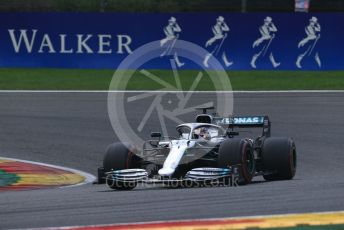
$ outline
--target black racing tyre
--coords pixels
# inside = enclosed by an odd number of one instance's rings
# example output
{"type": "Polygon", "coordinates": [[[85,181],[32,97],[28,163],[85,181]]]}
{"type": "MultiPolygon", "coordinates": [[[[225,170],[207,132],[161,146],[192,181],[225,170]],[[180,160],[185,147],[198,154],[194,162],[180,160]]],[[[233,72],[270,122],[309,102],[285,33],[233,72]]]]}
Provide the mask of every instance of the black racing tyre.
{"type": "Polygon", "coordinates": [[[224,168],[228,166],[237,165],[241,165],[239,172],[240,173],[239,178],[239,184],[246,184],[250,183],[255,173],[255,162],[252,144],[249,140],[245,139],[234,138],[232,139],[228,139],[222,142],[219,148],[218,167],[224,168]]]}
{"type": "MultiPolygon", "coordinates": [[[[109,145],[106,151],[105,158],[104,156],[103,163],[103,167],[105,172],[110,172],[108,171],[116,170],[129,169],[133,167],[134,162],[133,158],[134,154],[132,153],[133,149],[132,145],[121,143],[114,143],[110,145],[109,145]]],[[[130,190],[136,187],[136,183],[127,183],[115,182],[110,178],[112,177],[107,177],[106,179],[106,183],[110,188],[120,190],[130,190]]]]}
{"type": "Polygon", "coordinates": [[[271,181],[276,180],[290,180],[295,176],[297,163],[297,157],[295,144],[293,140],[289,138],[282,138],[270,137],[265,140],[262,147],[262,154],[264,174],[263,176],[265,180],[271,181]]]}
{"type": "Polygon", "coordinates": [[[132,158],[133,154],[132,151],[133,147],[131,145],[122,143],[114,143],[110,145],[109,145],[106,151],[105,158],[104,156],[103,163],[103,167],[105,172],[108,172],[112,170],[116,170],[129,169],[132,167],[132,158]]]}

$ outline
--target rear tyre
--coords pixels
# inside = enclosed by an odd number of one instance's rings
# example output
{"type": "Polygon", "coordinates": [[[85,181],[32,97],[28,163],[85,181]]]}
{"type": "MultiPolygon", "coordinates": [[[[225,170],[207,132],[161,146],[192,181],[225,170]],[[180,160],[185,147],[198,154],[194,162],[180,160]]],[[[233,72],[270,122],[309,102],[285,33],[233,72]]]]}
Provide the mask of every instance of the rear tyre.
{"type": "Polygon", "coordinates": [[[269,181],[280,180],[290,180],[295,176],[297,163],[296,149],[295,144],[293,140],[289,138],[280,138],[270,137],[265,140],[263,144],[262,151],[263,165],[265,174],[263,175],[264,179],[269,181]]]}
{"type": "MultiPolygon", "coordinates": [[[[134,160],[133,158],[134,154],[132,152],[133,148],[132,146],[128,144],[119,143],[115,143],[108,146],[103,162],[103,167],[105,172],[116,170],[128,169],[132,168],[134,164],[134,160]]],[[[111,176],[107,176],[106,179],[106,183],[110,188],[120,190],[130,190],[136,187],[136,183],[129,183],[117,182],[113,180],[112,180],[111,176]]]]}
{"type": "Polygon", "coordinates": [[[243,185],[250,183],[255,173],[255,162],[252,144],[249,140],[245,139],[234,138],[232,139],[228,139],[221,143],[219,150],[218,163],[218,167],[224,168],[229,166],[236,165],[241,165],[239,168],[239,179],[238,183],[243,185]]]}

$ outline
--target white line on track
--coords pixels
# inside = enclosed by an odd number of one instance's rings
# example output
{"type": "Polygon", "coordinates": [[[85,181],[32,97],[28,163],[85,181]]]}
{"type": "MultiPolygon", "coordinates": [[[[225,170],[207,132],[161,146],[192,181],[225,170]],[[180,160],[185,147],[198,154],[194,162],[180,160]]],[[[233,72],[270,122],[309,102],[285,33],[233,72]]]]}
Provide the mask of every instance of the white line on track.
{"type": "Polygon", "coordinates": [[[91,183],[96,180],[96,177],[94,175],[78,170],[66,167],[49,164],[39,162],[24,160],[13,158],[4,157],[0,157],[0,161],[1,159],[6,160],[15,161],[32,164],[44,166],[58,169],[71,172],[82,176],[86,179],[82,182],[74,185],[64,186],[59,187],[61,188],[71,187],[80,186],[89,183],[91,183]]]}
{"type": "MultiPolygon", "coordinates": [[[[168,93],[174,93],[189,92],[191,91],[171,91],[151,90],[0,90],[0,93],[110,93],[108,92],[115,93],[168,93]]],[[[264,90],[260,91],[242,91],[238,90],[240,91],[193,91],[191,92],[197,93],[243,93],[247,94],[256,93],[344,93],[344,90],[272,90],[268,91],[264,90]]]]}

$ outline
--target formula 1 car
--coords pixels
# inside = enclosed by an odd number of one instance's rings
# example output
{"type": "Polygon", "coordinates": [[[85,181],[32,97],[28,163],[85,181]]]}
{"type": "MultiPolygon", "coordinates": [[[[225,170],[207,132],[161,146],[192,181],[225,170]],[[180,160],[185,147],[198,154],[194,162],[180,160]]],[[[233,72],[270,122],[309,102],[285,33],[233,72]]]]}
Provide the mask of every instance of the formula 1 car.
{"type": "Polygon", "coordinates": [[[280,180],[289,180],[293,178],[296,171],[296,149],[294,141],[290,138],[270,137],[271,131],[271,122],[267,116],[242,116],[225,118],[207,114],[207,109],[214,109],[213,107],[203,108],[203,114],[197,115],[195,123],[187,123],[178,125],[176,129],[179,137],[171,140],[164,137],[158,132],[151,133],[152,140],[145,141],[142,152],[137,152],[133,145],[125,143],[115,143],[108,146],[103,162],[103,167],[98,168],[98,183],[106,183],[111,189],[128,190],[135,188],[138,183],[161,183],[165,185],[190,186],[197,184],[210,184],[241,185],[250,183],[254,176],[263,176],[267,181],[280,180]],[[249,128],[258,128],[262,128],[262,133],[254,138],[240,138],[238,129],[249,128]]]}

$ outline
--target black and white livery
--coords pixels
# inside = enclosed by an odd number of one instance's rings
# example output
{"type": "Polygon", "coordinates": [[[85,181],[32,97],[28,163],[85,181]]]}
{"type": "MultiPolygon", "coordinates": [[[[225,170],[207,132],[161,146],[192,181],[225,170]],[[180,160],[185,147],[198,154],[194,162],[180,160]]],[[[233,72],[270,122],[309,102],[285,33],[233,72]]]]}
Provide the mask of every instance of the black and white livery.
{"type": "Polygon", "coordinates": [[[161,183],[166,185],[193,186],[197,184],[207,184],[240,185],[250,183],[254,176],[262,176],[267,180],[289,180],[294,177],[296,170],[296,149],[294,141],[290,138],[271,137],[271,122],[267,116],[245,116],[225,118],[207,114],[207,110],[212,108],[203,108],[203,113],[196,116],[196,122],[178,125],[176,129],[178,137],[174,138],[163,137],[158,131],[151,134],[152,139],[145,142],[142,151],[138,152],[132,144],[124,143],[115,143],[108,146],[103,162],[103,167],[98,168],[98,183],[106,183],[111,189],[128,190],[135,188],[138,183],[161,183]],[[254,138],[241,135],[251,128],[261,128],[262,132],[254,138]]]}

